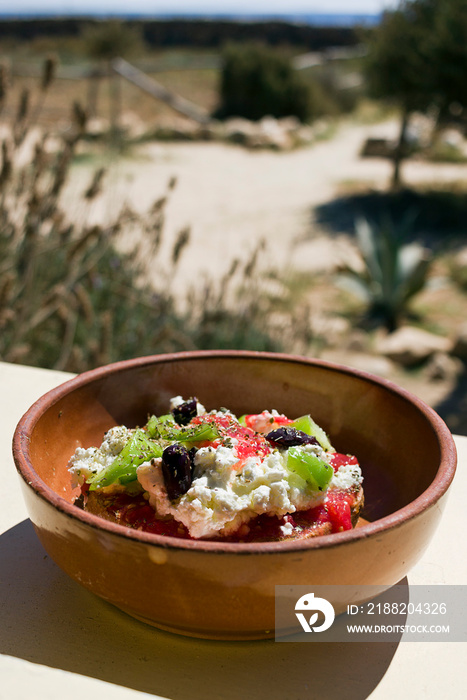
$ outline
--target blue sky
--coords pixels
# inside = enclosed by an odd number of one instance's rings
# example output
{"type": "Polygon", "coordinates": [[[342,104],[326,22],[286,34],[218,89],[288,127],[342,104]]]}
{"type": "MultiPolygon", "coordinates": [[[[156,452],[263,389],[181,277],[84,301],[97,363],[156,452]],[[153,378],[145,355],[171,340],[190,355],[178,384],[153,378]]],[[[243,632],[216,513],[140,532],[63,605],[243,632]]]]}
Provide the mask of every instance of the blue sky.
{"type": "Polygon", "coordinates": [[[118,0],[16,0],[2,8],[3,2],[0,2],[0,13],[27,12],[79,14],[98,11],[116,14],[125,12],[158,14],[174,12],[199,13],[252,13],[265,14],[284,13],[288,14],[301,13],[340,13],[344,14],[365,13],[376,13],[387,7],[396,5],[398,0],[324,0],[265,0],[126,0],[122,2],[118,0]]]}

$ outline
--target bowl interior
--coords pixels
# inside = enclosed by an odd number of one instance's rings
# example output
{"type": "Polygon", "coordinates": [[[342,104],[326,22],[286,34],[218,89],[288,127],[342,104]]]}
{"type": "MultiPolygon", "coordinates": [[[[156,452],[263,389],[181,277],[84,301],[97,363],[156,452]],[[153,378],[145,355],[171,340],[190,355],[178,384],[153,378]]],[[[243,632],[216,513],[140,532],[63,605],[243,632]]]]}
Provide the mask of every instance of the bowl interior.
{"type": "Polygon", "coordinates": [[[28,460],[41,480],[57,494],[71,503],[73,496],[66,465],[77,446],[87,447],[100,444],[104,433],[110,426],[123,423],[130,427],[146,423],[148,414],[167,412],[170,397],[180,394],[185,397],[195,395],[209,409],[225,406],[239,415],[274,408],[293,418],[309,412],[327,432],[336,450],[357,455],[363,468],[366,506],[364,516],[373,521],[404,507],[423,493],[435,478],[440,465],[442,438],[435,414],[421,402],[388,383],[365,374],[320,362],[303,361],[298,358],[248,353],[218,353],[214,352],[148,358],[112,365],[80,376],[46,395],[35,406],[23,428],[29,435],[28,460]]]}

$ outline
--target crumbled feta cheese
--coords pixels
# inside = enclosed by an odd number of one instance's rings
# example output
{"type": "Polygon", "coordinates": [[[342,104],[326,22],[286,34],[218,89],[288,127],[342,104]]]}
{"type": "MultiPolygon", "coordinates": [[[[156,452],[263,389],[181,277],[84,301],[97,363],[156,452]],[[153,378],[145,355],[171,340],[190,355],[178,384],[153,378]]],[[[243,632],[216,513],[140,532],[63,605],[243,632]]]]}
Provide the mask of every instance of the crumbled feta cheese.
{"type": "Polygon", "coordinates": [[[279,526],[283,536],[289,536],[293,534],[293,528],[292,523],[288,522],[283,525],[279,526]]]}
{"type": "Polygon", "coordinates": [[[266,513],[281,517],[298,509],[312,508],[324,501],[324,493],[311,491],[301,479],[304,491],[289,483],[290,472],[286,469],[286,455],[274,450],[263,459],[257,456],[246,459],[239,469],[235,468],[239,463],[235,450],[221,445],[217,449],[209,447],[199,449],[195,457],[194,479],[188,491],[173,503],[168,499],[164,484],[159,459],[139,466],[137,470],[137,478],[141,485],[149,494],[149,502],[162,516],[171,515],[188,529],[191,536],[196,538],[211,537],[236,531],[239,527],[261,513],[266,513]]]}
{"type": "Polygon", "coordinates": [[[137,477],[144,490],[153,494],[159,492],[166,497],[166,492],[163,474],[161,466],[162,458],[155,458],[150,462],[146,462],[137,467],[137,477]]]}
{"type": "Polygon", "coordinates": [[[185,402],[185,401],[182,396],[178,395],[176,396],[171,398],[169,403],[171,412],[174,408],[176,408],[180,405],[185,402]]]}
{"type": "Polygon", "coordinates": [[[362,483],[363,479],[360,467],[354,464],[348,464],[340,467],[331,480],[329,487],[339,489],[345,490],[362,483]]]}
{"type": "Polygon", "coordinates": [[[320,444],[306,444],[301,446],[300,445],[300,449],[305,452],[313,454],[320,459],[326,462],[328,462],[326,451],[322,447],[320,444]]]}
{"type": "Polygon", "coordinates": [[[69,470],[72,476],[72,487],[80,486],[85,480],[94,475],[99,473],[112,464],[118,454],[119,454],[130,437],[133,431],[123,426],[117,426],[108,430],[100,447],[81,448],[77,448],[68,465],[69,470]]]}

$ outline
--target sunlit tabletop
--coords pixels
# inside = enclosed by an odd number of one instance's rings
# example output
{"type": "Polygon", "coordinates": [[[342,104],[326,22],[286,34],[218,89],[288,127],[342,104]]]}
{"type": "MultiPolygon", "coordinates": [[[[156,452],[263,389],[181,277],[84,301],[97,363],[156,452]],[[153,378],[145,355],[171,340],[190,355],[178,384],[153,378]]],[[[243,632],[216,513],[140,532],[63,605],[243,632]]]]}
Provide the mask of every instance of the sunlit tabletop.
{"type": "MultiPolygon", "coordinates": [[[[467,681],[467,645],[453,642],[347,643],[330,643],[220,642],[195,640],[162,632],[138,622],[98,598],[67,577],[45,553],[27,516],[11,454],[11,441],[15,425],[27,408],[41,395],[70,377],[64,373],[0,363],[1,411],[0,431],[1,469],[0,546],[0,700],[93,698],[118,700],[146,696],[186,700],[291,699],[342,700],[412,698],[464,698],[467,681]]],[[[466,528],[467,462],[467,437],[456,437],[460,463],[440,527],[418,565],[408,575],[409,584],[467,584],[466,528]]]]}

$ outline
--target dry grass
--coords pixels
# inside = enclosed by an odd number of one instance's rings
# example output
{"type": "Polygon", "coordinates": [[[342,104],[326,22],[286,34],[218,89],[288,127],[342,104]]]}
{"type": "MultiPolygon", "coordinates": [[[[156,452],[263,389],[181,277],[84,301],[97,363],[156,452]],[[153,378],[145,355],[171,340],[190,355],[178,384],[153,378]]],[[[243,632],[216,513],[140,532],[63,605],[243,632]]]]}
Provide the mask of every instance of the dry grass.
{"type": "Polygon", "coordinates": [[[257,269],[262,247],[258,247],[246,262],[233,261],[229,272],[218,282],[209,281],[191,290],[187,309],[181,310],[171,280],[190,238],[190,228],[181,229],[170,243],[171,251],[169,263],[159,260],[164,235],[165,209],[176,180],[170,179],[166,189],[142,215],[125,206],[100,225],[91,223],[92,206],[106,182],[104,168],[97,168],[76,200],[73,212],[63,210],[61,197],[78,144],[86,133],[86,112],[75,102],[66,129],[54,136],[37,126],[52,88],[51,63],[45,66],[50,74],[30,92],[22,86],[19,96],[5,87],[5,97],[11,107],[3,114],[0,171],[0,354],[2,360],[75,371],[138,355],[196,348],[235,347],[262,350],[279,350],[294,345],[302,350],[308,341],[308,330],[282,296],[267,290],[267,277],[257,269]],[[127,253],[120,243],[123,239],[136,241],[127,253]],[[159,272],[151,284],[147,281],[149,268],[159,272]]]}

